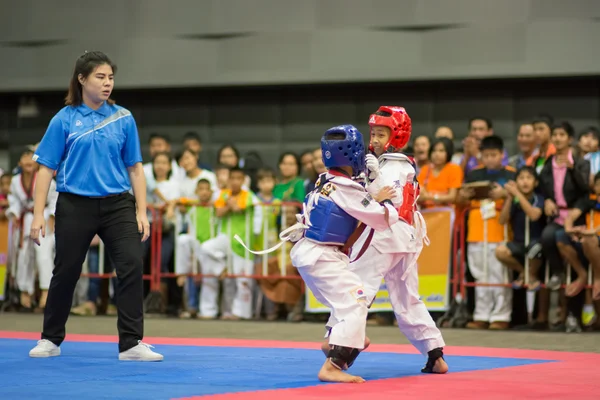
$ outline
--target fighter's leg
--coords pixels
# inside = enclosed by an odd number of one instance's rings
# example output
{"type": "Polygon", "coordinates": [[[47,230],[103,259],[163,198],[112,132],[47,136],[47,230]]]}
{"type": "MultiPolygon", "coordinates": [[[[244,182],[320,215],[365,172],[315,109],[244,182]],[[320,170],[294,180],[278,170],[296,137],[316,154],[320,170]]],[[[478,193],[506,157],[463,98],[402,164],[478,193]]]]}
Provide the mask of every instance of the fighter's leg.
{"type": "Polygon", "coordinates": [[[446,373],[449,369],[443,357],[443,348],[445,344],[440,331],[437,327],[425,305],[421,300],[419,294],[418,269],[415,263],[420,253],[410,253],[406,254],[399,254],[396,259],[398,264],[386,274],[385,278],[391,303],[398,322],[399,329],[416,348],[424,355],[428,357],[427,363],[421,371],[425,373],[446,373]]]}
{"type": "Polygon", "coordinates": [[[330,347],[328,358],[319,373],[318,378],[323,381],[342,382],[364,382],[362,378],[349,375],[341,371],[348,368],[348,362],[352,360],[352,353],[362,350],[364,346],[367,310],[366,298],[362,284],[358,276],[347,269],[348,258],[336,249],[326,249],[316,264],[312,266],[299,267],[298,271],[307,285],[319,301],[333,310],[340,321],[333,327],[330,337],[330,347]]]}
{"type": "MultiPolygon", "coordinates": [[[[393,265],[393,255],[381,253],[371,246],[367,250],[362,257],[349,265],[348,269],[356,274],[363,283],[364,290],[366,295],[369,309],[375,300],[385,274],[393,265]]],[[[329,335],[332,329],[339,321],[333,312],[332,312],[326,325],[326,332],[325,339],[322,343],[321,348],[326,357],[329,351],[329,335]]],[[[366,336],[363,351],[370,345],[370,339],[366,336]]],[[[357,352],[349,366],[351,366],[359,353],[357,352]]]]}

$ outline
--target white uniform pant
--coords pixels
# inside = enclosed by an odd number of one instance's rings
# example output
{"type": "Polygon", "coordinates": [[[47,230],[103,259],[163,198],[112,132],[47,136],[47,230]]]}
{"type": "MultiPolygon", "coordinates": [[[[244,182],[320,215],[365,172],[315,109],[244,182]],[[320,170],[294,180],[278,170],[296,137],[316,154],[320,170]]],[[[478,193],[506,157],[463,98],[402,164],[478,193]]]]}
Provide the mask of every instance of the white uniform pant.
{"type": "MultiPolygon", "coordinates": [[[[364,349],[366,326],[366,320],[368,312],[367,300],[361,279],[353,272],[348,269],[349,258],[335,246],[324,246],[321,255],[313,265],[301,265],[294,259],[294,264],[307,286],[312,292],[317,300],[329,308],[338,322],[331,331],[329,343],[334,345],[359,349],[364,349]]],[[[294,253],[303,253],[310,250],[315,245],[303,238],[296,246],[294,253]]],[[[299,261],[304,257],[298,257],[299,261]]]]}
{"type": "MultiPolygon", "coordinates": [[[[512,289],[508,287],[495,287],[475,286],[475,308],[473,318],[476,321],[491,322],[510,322],[512,310],[512,289]]],[[[487,243],[487,257],[488,269],[486,278],[484,260],[484,242],[469,243],[467,252],[469,269],[476,282],[481,283],[493,283],[502,284],[506,283],[507,270],[500,261],[498,261],[495,255],[495,250],[499,243],[487,243]]]]}
{"type": "Polygon", "coordinates": [[[41,290],[48,290],[52,276],[54,265],[53,255],[54,249],[54,234],[46,234],[46,237],[40,237],[40,246],[38,246],[27,236],[24,237],[22,247],[18,249],[16,280],[18,289],[31,295],[35,292],[35,287],[36,269],[39,279],[39,286],[41,290]]]}
{"type": "MultiPolygon", "coordinates": [[[[357,274],[363,282],[367,297],[368,305],[374,301],[384,278],[387,287],[391,304],[400,330],[420,353],[426,356],[429,351],[446,346],[441,333],[421,299],[419,293],[418,269],[416,263],[423,246],[418,246],[418,253],[381,253],[371,245],[358,261],[349,265],[349,269],[357,274]]],[[[326,327],[336,326],[337,318],[332,313],[326,327]]]]}
{"type": "MultiPolygon", "coordinates": [[[[176,273],[181,274],[192,273],[193,257],[200,262],[201,273],[208,275],[220,275],[226,268],[231,246],[228,236],[222,234],[201,244],[190,235],[180,235],[177,246],[176,273]]],[[[221,314],[225,316],[233,314],[238,317],[246,319],[252,318],[252,297],[254,280],[251,278],[240,277],[224,279],[221,314]]],[[[203,277],[200,298],[199,313],[201,317],[215,318],[219,312],[218,300],[219,288],[219,277],[203,277]]],[[[253,259],[246,259],[232,252],[230,257],[231,263],[230,273],[237,275],[252,275],[254,267],[253,259]]]]}

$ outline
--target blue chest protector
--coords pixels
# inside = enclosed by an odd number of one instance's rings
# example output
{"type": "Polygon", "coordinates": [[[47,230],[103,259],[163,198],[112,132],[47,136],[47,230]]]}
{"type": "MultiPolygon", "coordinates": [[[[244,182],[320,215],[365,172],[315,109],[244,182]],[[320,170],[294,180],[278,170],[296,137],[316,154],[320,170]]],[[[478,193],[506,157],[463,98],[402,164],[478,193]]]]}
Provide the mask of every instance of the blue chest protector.
{"type": "Polygon", "coordinates": [[[313,196],[319,196],[317,204],[315,204],[310,212],[310,226],[305,232],[305,238],[325,244],[338,245],[343,246],[358,226],[358,221],[347,213],[328,197],[327,188],[328,180],[324,180],[324,182],[318,185],[313,192],[308,195],[305,200],[306,201],[313,196]]]}

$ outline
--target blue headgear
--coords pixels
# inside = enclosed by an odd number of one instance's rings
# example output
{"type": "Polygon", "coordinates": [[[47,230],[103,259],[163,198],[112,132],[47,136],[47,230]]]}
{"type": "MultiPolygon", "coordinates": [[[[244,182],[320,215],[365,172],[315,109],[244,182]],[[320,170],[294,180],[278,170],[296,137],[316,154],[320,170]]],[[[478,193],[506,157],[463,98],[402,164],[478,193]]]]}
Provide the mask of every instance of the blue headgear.
{"type": "Polygon", "coordinates": [[[328,168],[347,166],[352,167],[353,173],[351,174],[355,177],[365,170],[365,148],[362,134],[352,125],[341,125],[329,129],[324,134],[321,140],[322,157],[324,165],[328,168]],[[327,140],[326,137],[332,134],[343,134],[346,138],[337,140],[327,140]]]}

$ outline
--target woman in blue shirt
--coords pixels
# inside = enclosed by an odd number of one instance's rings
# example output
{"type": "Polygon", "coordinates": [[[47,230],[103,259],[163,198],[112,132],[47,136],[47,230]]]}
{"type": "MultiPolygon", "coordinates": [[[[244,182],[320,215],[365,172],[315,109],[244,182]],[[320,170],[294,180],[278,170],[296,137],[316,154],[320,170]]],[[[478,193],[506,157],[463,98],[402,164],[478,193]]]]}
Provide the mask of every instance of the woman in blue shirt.
{"type": "Polygon", "coordinates": [[[98,234],[104,243],[115,266],[118,278],[117,297],[120,360],[161,361],[163,356],[152,351],[150,346],[142,342],[143,334],[142,242],[149,237],[149,224],[146,212],[146,186],[137,127],[131,112],[110,100],[116,67],[106,55],[100,52],[87,52],[77,59],[66,99],[66,106],[53,117],[43,138],[33,157],[39,165],[35,194],[34,218],[30,234],[31,239],[39,244],[39,235],[45,236],[45,222],[43,213],[51,180],[56,170],[58,198],[55,215],[55,231],[56,249],[55,264],[44,315],[44,323],[40,341],[30,352],[30,357],[50,357],[60,355],[60,346],[65,336],[65,327],[69,314],[75,287],[81,273],[82,265],[93,237],[98,234]]]}

